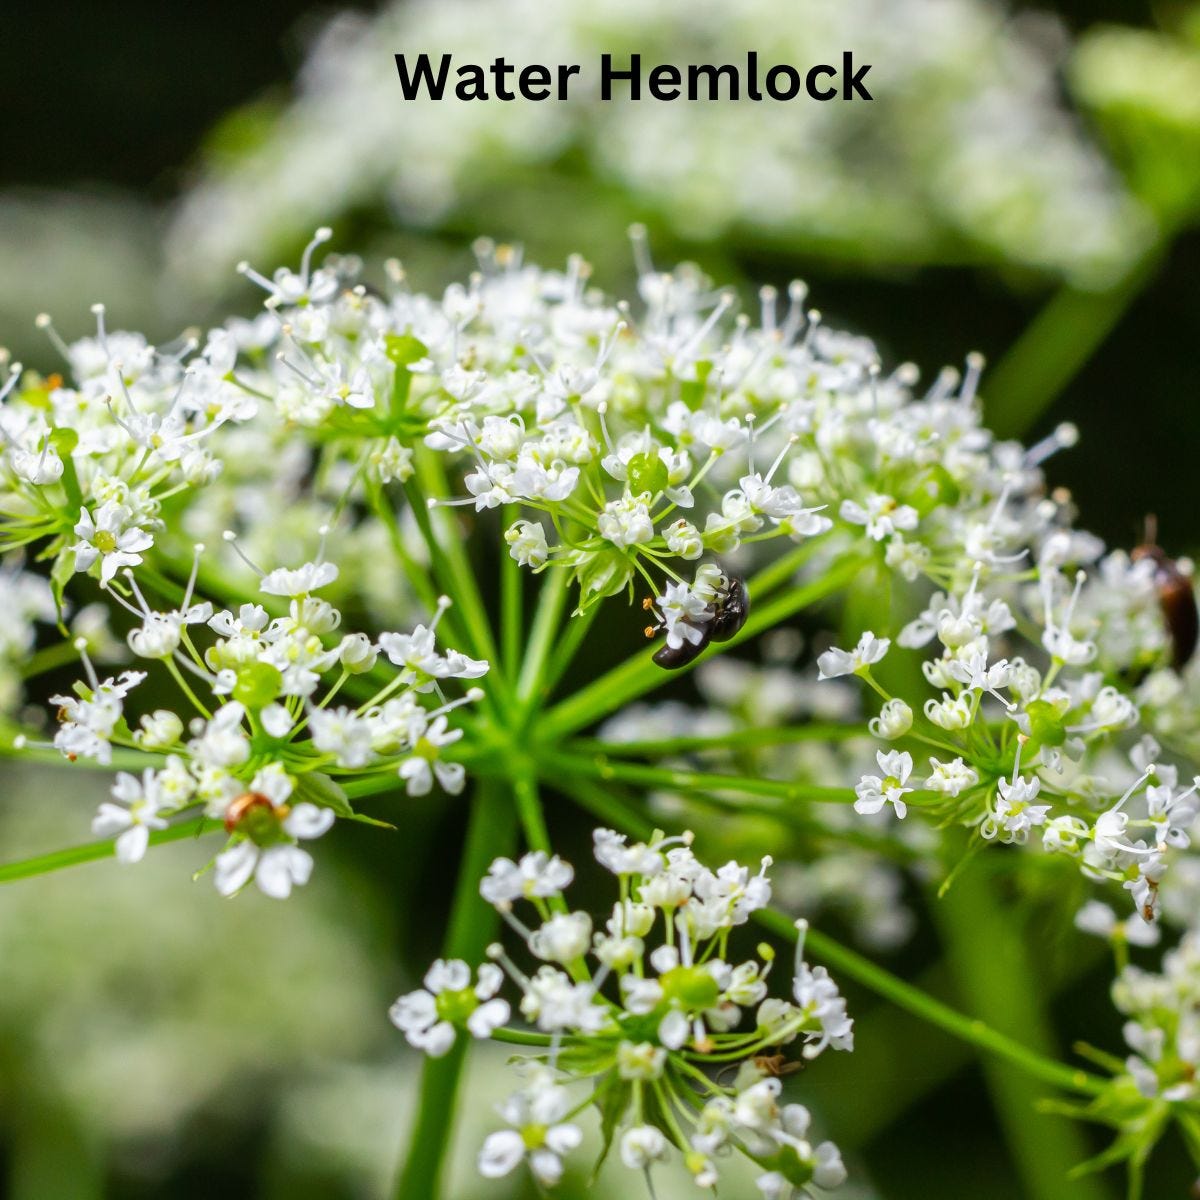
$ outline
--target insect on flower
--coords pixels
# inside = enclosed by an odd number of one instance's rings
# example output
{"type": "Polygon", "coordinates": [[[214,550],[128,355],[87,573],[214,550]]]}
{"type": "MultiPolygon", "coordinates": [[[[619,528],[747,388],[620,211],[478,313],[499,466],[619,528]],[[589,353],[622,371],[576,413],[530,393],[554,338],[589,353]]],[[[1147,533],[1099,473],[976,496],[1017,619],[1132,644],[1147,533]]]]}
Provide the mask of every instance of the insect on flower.
{"type": "MultiPolygon", "coordinates": [[[[713,601],[698,615],[685,614],[673,622],[667,619],[668,641],[653,654],[653,662],[667,670],[679,669],[693,662],[711,642],[726,642],[732,639],[744,625],[749,615],[750,599],[748,590],[743,580],[733,575],[721,574],[713,601]],[[673,638],[669,635],[673,625],[687,627],[684,636],[673,638]]],[[[645,631],[648,637],[652,637],[658,632],[659,626],[648,626],[645,631]]],[[[653,607],[654,601],[648,598],[643,605],[648,610],[653,607]]]]}
{"type": "Polygon", "coordinates": [[[1178,672],[1191,660],[1196,648],[1200,626],[1192,579],[1156,544],[1157,530],[1157,519],[1152,515],[1146,518],[1145,541],[1130,553],[1134,561],[1148,559],[1154,563],[1154,578],[1164,619],[1169,632],[1173,653],[1172,664],[1178,672]]]}
{"type": "Polygon", "coordinates": [[[241,794],[231,801],[225,813],[224,820],[224,826],[229,833],[234,832],[246,816],[255,809],[265,808],[273,810],[274,806],[269,798],[261,792],[248,791],[241,794]]]}
{"type": "Polygon", "coordinates": [[[755,1056],[752,1060],[756,1068],[765,1076],[773,1078],[782,1078],[801,1071],[805,1065],[802,1061],[790,1060],[781,1052],[755,1056]]]}

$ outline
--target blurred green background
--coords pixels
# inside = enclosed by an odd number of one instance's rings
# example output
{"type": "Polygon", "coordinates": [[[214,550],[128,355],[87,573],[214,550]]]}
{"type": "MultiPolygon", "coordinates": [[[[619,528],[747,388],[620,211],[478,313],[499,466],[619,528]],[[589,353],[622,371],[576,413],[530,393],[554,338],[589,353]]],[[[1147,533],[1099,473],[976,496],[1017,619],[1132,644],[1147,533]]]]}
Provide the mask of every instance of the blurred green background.
{"type": "MultiPolygon", "coordinates": [[[[133,871],[102,863],[6,887],[0,894],[0,1172],[9,1197],[384,1197],[400,1151],[418,1065],[383,1015],[436,951],[461,823],[457,801],[409,801],[401,838],[355,827],[331,837],[312,887],[282,906],[254,894],[224,903],[189,875],[200,863],[192,846],[164,846],[133,871]]],[[[998,364],[1042,312],[1042,332],[1002,368],[996,420],[1031,441],[1066,419],[1080,425],[1081,446],[1053,461],[1051,477],[1075,492],[1085,523],[1115,545],[1133,545],[1150,511],[1172,553],[1195,551],[1196,346],[1200,344],[1200,238],[1191,227],[1200,176],[1200,117],[1190,111],[1195,19],[1185,6],[1067,0],[1002,10],[1052,12],[1091,57],[1063,55],[1062,98],[1163,233],[1121,281],[1081,288],[1015,262],[947,253],[935,263],[874,261],[746,231],[714,239],[675,237],[668,212],[596,184],[574,159],[519,169],[443,220],[391,230],[366,203],[333,213],[336,250],[366,246],[405,257],[416,287],[435,289],[473,265],[467,244],[478,233],[522,240],[535,260],[577,249],[594,260],[599,284],[627,287],[633,262],[622,235],[628,219],[646,219],[659,265],[682,253],[740,286],[803,277],[830,323],[870,333],[890,361],[913,359],[927,378],[976,349],[998,364]],[[1104,21],[1153,35],[1112,49],[1090,40],[1104,21]],[[1032,378],[1047,402],[1030,424],[1021,417],[1023,388],[1032,378]],[[1120,90],[1126,60],[1138,86],[1162,83],[1161,97],[1120,90]],[[539,194],[550,187],[565,209],[539,211],[539,194]],[[1051,367],[1075,355],[1083,361],[1061,381],[1051,367]],[[1180,75],[1158,70],[1179,46],[1180,75]]],[[[294,4],[166,6],[145,1],[104,6],[70,2],[4,19],[5,62],[0,77],[0,341],[32,366],[54,369],[53,352],[33,331],[33,315],[46,308],[69,336],[86,330],[90,302],[106,299],[114,322],[167,338],[227,302],[248,310],[247,293],[190,285],[164,252],[174,205],[236,131],[285,104],[311,38],[335,10],[294,4]]],[[[860,1046],[850,1061],[822,1062],[788,1085],[845,1150],[854,1181],[841,1195],[895,1197],[1117,1196],[1115,1181],[1074,1184],[1038,1173],[1038,1128],[1058,1138],[1063,1122],[1031,1111],[1038,1092],[982,1066],[964,1049],[852,990],[860,1046]],[[1013,1131],[1012,1112],[1026,1112],[1034,1133],[1013,1131]]],[[[910,880],[906,897],[919,918],[912,941],[876,955],[894,969],[1029,1041],[1119,1043],[1103,956],[1081,951],[1053,864],[1034,864],[1021,880],[966,879],[936,908],[910,880]],[[1030,1028],[1021,995],[1005,993],[1012,958],[1053,987],[1056,1029],[1030,1028]]],[[[104,776],[6,769],[0,794],[0,845],[6,860],[82,839],[104,776]]],[[[473,1180],[473,1159],[495,1099],[495,1060],[475,1055],[451,1195],[504,1195],[473,1180]]],[[[1156,1195],[1184,1195],[1191,1177],[1178,1147],[1168,1146],[1154,1174],[1156,1195]]],[[[583,823],[561,810],[555,830],[581,861],[587,855],[583,823]]],[[[1083,1134],[1080,1149],[1097,1151],[1104,1139],[1083,1134]]],[[[508,1194],[533,1196],[532,1185],[516,1181],[508,1194]]],[[[273,267],[274,246],[255,265],[273,267]]]]}

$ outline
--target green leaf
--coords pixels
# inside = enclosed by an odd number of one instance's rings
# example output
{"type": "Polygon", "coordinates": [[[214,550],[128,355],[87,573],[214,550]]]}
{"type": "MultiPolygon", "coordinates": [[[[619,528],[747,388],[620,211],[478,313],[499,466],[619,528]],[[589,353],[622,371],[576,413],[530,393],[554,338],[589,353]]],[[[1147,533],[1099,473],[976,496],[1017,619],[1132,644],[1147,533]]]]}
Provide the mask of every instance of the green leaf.
{"type": "Polygon", "coordinates": [[[70,636],[63,623],[63,612],[65,587],[74,574],[74,553],[64,547],[56,556],[50,577],[52,592],[56,608],[56,617],[64,636],[70,636]]]}
{"type": "Polygon", "coordinates": [[[339,784],[324,773],[313,772],[300,776],[293,793],[297,799],[309,802],[321,807],[329,808],[339,817],[353,819],[358,816],[353,809],[345,792],[339,784]]]}
{"type": "Polygon", "coordinates": [[[602,1148],[592,1171],[589,1184],[594,1184],[609,1153],[616,1130],[630,1103],[632,1091],[631,1085],[621,1080],[613,1071],[598,1085],[594,1094],[596,1104],[600,1111],[602,1148]]]}

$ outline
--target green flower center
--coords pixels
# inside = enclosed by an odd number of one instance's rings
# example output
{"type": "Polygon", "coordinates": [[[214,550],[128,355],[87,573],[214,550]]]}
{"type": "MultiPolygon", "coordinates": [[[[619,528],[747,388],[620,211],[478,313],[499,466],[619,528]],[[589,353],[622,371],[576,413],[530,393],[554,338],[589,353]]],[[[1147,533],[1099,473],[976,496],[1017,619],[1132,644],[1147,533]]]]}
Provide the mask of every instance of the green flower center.
{"type": "Polygon", "coordinates": [[[701,966],[677,966],[662,976],[661,985],[666,998],[677,1003],[683,1008],[690,1011],[702,1010],[715,1006],[719,997],[719,989],[713,976],[701,966]]]}
{"type": "Polygon", "coordinates": [[[547,1132],[547,1127],[543,1125],[527,1125],[522,1128],[521,1135],[527,1149],[531,1151],[538,1149],[544,1144],[547,1132]]]}
{"type": "Polygon", "coordinates": [[[455,1025],[462,1025],[478,1006],[479,1002],[472,988],[468,987],[458,991],[444,991],[436,997],[435,1006],[440,1019],[455,1025]]]}

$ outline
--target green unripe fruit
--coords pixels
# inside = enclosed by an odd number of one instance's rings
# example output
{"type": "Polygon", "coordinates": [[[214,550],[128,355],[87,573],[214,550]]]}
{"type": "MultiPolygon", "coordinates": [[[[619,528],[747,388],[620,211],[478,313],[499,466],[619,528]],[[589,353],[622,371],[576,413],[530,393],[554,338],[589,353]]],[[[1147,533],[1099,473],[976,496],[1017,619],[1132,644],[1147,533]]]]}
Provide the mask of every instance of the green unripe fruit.
{"type": "Polygon", "coordinates": [[[1046,700],[1035,700],[1027,706],[1026,711],[1029,722],[1031,740],[1041,745],[1061,746],[1067,737],[1062,715],[1057,706],[1046,700]]]}
{"type": "Polygon", "coordinates": [[[631,493],[636,496],[647,492],[652,496],[664,490],[670,481],[667,467],[657,453],[643,453],[633,457],[628,464],[628,480],[631,493]]]}
{"type": "Polygon", "coordinates": [[[279,694],[282,684],[282,676],[278,669],[268,663],[252,662],[238,668],[236,681],[232,691],[232,698],[241,703],[249,710],[257,711],[274,701],[279,694]]]}

